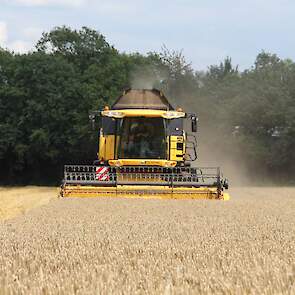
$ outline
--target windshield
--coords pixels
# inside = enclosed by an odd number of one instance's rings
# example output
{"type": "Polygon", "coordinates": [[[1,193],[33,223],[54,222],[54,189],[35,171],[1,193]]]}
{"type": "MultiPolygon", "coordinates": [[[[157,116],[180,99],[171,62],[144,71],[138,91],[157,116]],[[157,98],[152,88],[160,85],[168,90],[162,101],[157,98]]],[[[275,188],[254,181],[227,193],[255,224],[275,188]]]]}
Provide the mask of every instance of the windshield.
{"type": "Polygon", "coordinates": [[[166,152],[164,120],[163,118],[155,118],[133,117],[124,118],[121,126],[120,135],[119,152],[118,157],[122,159],[166,159],[166,152]]]}

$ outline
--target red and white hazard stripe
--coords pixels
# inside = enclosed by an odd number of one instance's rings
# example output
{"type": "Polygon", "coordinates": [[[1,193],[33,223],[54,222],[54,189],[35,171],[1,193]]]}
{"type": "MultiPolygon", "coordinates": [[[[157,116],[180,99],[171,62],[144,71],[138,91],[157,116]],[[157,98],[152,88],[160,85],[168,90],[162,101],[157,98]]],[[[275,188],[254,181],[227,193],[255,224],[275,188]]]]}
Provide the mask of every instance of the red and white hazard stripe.
{"type": "Polygon", "coordinates": [[[103,181],[108,181],[110,178],[109,173],[109,169],[110,171],[109,167],[101,166],[100,167],[96,167],[96,180],[103,181]]]}

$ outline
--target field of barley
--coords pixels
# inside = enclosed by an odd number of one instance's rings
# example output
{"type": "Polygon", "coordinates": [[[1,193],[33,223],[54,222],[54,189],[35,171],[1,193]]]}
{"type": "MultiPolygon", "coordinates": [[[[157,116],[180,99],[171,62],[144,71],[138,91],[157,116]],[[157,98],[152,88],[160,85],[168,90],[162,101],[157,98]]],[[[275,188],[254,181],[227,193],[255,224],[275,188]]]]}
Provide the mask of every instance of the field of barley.
{"type": "Polygon", "coordinates": [[[247,187],[230,189],[231,201],[187,200],[106,199],[108,198],[58,199],[56,188],[42,188],[30,187],[13,189],[5,188],[0,189],[0,241],[1,245],[0,258],[0,294],[295,294],[295,188],[263,188],[247,187]]]}

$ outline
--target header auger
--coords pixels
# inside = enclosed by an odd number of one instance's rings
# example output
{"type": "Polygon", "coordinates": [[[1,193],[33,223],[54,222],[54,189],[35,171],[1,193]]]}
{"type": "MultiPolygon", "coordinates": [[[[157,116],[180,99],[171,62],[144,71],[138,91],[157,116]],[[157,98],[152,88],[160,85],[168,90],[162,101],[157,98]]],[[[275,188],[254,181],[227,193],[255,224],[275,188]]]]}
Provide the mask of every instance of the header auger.
{"type": "Polygon", "coordinates": [[[162,92],[155,89],[151,90],[137,90],[129,89],[124,92],[113,105],[111,109],[105,107],[103,111],[91,113],[89,117],[93,124],[98,117],[100,122],[98,159],[91,166],[75,165],[66,165],[64,169],[64,178],[61,190],[61,197],[111,197],[181,199],[212,199],[229,200],[229,195],[223,191],[228,188],[227,180],[222,179],[219,167],[191,167],[192,162],[197,159],[196,146],[197,118],[195,114],[186,113],[179,109],[174,109],[162,92]],[[191,133],[185,130],[184,125],[185,120],[191,120],[191,133]]]}

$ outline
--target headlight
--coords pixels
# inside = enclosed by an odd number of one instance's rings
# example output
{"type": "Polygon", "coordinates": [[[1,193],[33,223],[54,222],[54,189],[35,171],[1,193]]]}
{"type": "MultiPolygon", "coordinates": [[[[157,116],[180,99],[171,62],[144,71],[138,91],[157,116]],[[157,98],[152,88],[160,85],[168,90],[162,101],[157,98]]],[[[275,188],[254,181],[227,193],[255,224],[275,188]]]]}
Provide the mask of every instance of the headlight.
{"type": "Polygon", "coordinates": [[[177,164],[176,163],[175,161],[169,161],[165,162],[164,166],[167,167],[173,167],[177,164]]]}
{"type": "Polygon", "coordinates": [[[102,112],[102,116],[104,116],[116,118],[122,118],[124,117],[124,113],[123,112],[115,111],[102,111],[101,114],[102,112]]]}
{"type": "Polygon", "coordinates": [[[172,111],[168,111],[162,114],[163,119],[164,118],[167,119],[171,119],[185,117],[185,113],[184,112],[172,111]]]}

